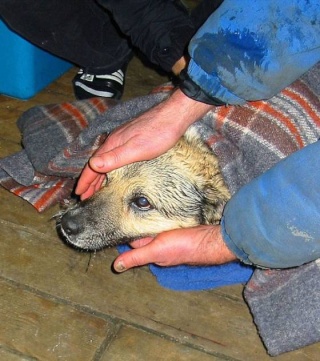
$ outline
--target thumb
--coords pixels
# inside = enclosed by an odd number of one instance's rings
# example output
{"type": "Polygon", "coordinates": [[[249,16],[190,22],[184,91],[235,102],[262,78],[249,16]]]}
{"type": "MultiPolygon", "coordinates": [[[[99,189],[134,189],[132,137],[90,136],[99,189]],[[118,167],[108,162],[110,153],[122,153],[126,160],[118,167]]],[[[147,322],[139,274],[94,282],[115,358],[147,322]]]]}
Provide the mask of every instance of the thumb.
{"type": "Polygon", "coordinates": [[[90,168],[94,171],[100,173],[106,173],[114,169],[121,167],[124,164],[121,164],[120,159],[121,149],[116,148],[106,152],[98,154],[98,153],[93,155],[90,159],[89,162],[90,168]]]}
{"type": "Polygon", "coordinates": [[[158,260],[156,248],[157,247],[153,247],[152,243],[148,243],[140,248],[133,249],[123,253],[117,257],[113,264],[113,268],[118,274],[134,267],[146,265],[152,263],[156,263],[158,260]]]}
{"type": "Polygon", "coordinates": [[[127,142],[127,143],[103,153],[93,155],[89,160],[90,168],[96,172],[102,173],[106,173],[124,166],[138,161],[147,160],[146,153],[141,147],[137,147],[132,141],[131,143],[127,142]]]}

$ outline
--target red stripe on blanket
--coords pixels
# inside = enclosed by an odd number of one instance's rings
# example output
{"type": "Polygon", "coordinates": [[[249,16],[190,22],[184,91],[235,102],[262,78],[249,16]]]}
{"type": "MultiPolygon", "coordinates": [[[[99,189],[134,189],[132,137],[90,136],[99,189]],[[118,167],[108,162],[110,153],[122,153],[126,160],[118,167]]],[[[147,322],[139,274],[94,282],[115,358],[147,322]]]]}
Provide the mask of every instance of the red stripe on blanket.
{"type": "Polygon", "coordinates": [[[310,99],[304,99],[301,94],[296,92],[289,88],[282,90],[283,94],[292,99],[301,106],[301,107],[308,115],[313,121],[316,125],[320,126],[320,120],[319,116],[311,106],[309,103],[310,99]]]}
{"type": "Polygon", "coordinates": [[[64,110],[74,116],[79,123],[82,128],[86,128],[88,125],[87,121],[83,114],[74,106],[70,103],[65,103],[60,106],[64,109],[64,110]]]}
{"type": "Polygon", "coordinates": [[[278,111],[271,106],[267,103],[263,101],[259,101],[257,102],[251,102],[250,105],[254,108],[264,111],[266,113],[270,116],[281,121],[289,130],[293,135],[297,142],[299,146],[299,148],[303,148],[304,144],[303,140],[296,126],[292,122],[289,117],[286,116],[282,113],[278,111]]]}
{"type": "Polygon", "coordinates": [[[45,193],[44,193],[42,197],[37,200],[33,205],[35,208],[39,210],[44,209],[47,207],[47,204],[52,202],[52,199],[55,199],[55,195],[59,192],[62,187],[64,183],[63,179],[62,181],[58,181],[55,186],[50,189],[45,193]]]}
{"type": "Polygon", "coordinates": [[[28,187],[26,186],[23,186],[13,189],[10,190],[12,193],[18,196],[21,196],[25,191],[28,187]]]}
{"type": "Polygon", "coordinates": [[[97,110],[101,113],[105,112],[109,107],[107,103],[105,98],[100,98],[96,97],[98,98],[90,98],[89,101],[92,105],[96,107],[97,110]]]}
{"type": "Polygon", "coordinates": [[[234,108],[233,106],[221,106],[216,109],[216,123],[215,128],[218,132],[222,127],[223,125],[230,115],[233,112],[234,108]]]}
{"type": "Polygon", "coordinates": [[[161,92],[169,92],[173,91],[175,87],[171,84],[173,83],[166,83],[152,89],[150,93],[151,94],[153,94],[161,92]]]}

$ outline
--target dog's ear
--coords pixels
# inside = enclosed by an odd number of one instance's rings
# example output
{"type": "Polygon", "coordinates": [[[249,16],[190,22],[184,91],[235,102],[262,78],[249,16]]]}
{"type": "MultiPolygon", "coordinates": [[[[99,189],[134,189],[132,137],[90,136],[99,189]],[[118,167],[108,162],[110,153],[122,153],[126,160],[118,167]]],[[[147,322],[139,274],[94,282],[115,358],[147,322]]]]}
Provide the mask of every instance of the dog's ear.
{"type": "Polygon", "coordinates": [[[202,220],[204,224],[217,224],[220,222],[224,206],[230,197],[229,191],[224,181],[217,158],[207,144],[205,144],[198,133],[195,128],[189,128],[189,129],[186,135],[187,140],[192,146],[194,153],[198,153],[197,160],[197,166],[193,166],[197,169],[196,173],[199,178],[197,180],[196,185],[201,195],[202,201],[202,220]]]}
{"type": "Polygon", "coordinates": [[[208,184],[205,188],[201,190],[202,198],[202,205],[201,209],[202,217],[202,222],[205,224],[219,224],[221,219],[223,210],[226,203],[230,197],[229,193],[225,187],[217,189],[213,184],[208,184]]]}
{"type": "Polygon", "coordinates": [[[230,197],[229,191],[223,179],[218,160],[209,147],[201,138],[195,127],[190,127],[184,136],[190,150],[189,154],[189,161],[190,173],[194,183],[194,185],[201,196],[201,222],[204,224],[219,224],[224,206],[230,197]]]}

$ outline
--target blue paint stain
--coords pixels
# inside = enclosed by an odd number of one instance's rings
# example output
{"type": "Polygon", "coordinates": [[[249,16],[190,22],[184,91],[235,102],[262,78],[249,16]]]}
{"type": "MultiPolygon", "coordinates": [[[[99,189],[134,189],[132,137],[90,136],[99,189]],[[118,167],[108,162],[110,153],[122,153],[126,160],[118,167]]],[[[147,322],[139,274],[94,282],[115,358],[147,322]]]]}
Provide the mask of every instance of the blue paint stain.
{"type": "Polygon", "coordinates": [[[191,58],[188,72],[191,78],[196,84],[200,85],[204,92],[229,104],[242,104],[247,100],[267,99],[278,93],[282,89],[300,76],[319,61],[320,51],[319,43],[320,35],[319,0],[272,0],[268,1],[236,0],[224,0],[217,11],[213,13],[191,41],[189,48],[191,58]]]}
{"type": "Polygon", "coordinates": [[[200,41],[194,52],[193,58],[197,59],[197,63],[202,65],[204,70],[209,74],[214,74],[217,64],[221,64],[228,71],[232,73],[236,70],[245,68],[253,73],[255,67],[261,65],[265,59],[267,52],[266,42],[255,34],[246,29],[240,32],[232,32],[227,29],[223,29],[217,33],[211,34],[207,33],[202,36],[200,41]]]}

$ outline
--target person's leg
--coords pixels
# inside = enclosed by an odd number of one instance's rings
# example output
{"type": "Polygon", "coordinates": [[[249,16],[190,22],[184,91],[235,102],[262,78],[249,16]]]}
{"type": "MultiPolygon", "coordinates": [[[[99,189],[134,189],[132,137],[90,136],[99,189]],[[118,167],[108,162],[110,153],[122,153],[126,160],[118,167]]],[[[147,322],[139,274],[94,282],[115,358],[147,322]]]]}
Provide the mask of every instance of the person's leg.
{"type": "Polygon", "coordinates": [[[133,45],[139,48],[151,62],[158,65],[164,70],[178,75],[186,63],[184,56],[187,45],[197,29],[218,6],[223,0],[204,0],[191,15],[179,0],[84,0],[80,2],[76,0],[53,0],[49,1],[41,0],[0,0],[0,14],[9,25],[21,35],[37,45],[78,65],[82,68],[73,81],[76,97],[80,99],[94,96],[121,97],[123,90],[124,72],[127,64],[132,56],[131,48],[125,35],[121,35],[121,31],[129,37],[133,45]],[[105,7],[108,11],[103,10],[98,3],[105,7]],[[116,26],[112,17],[118,22],[116,26]]]}
{"type": "Polygon", "coordinates": [[[166,71],[170,73],[175,62],[183,55],[186,45],[195,31],[193,24],[188,11],[178,0],[96,0],[109,11],[110,11],[121,31],[129,37],[133,45],[139,49],[147,58],[151,62],[159,66],[166,71]]]}
{"type": "MultiPolygon", "coordinates": [[[[196,32],[202,25],[206,20],[221,4],[224,0],[202,0],[196,7],[192,9],[190,15],[193,26],[196,32]]],[[[183,55],[176,61],[172,67],[172,71],[177,77],[183,69],[187,66],[187,55],[183,55]]],[[[187,50],[187,46],[192,36],[191,36],[187,43],[184,47],[185,51],[187,50]]]]}
{"type": "MultiPolygon", "coordinates": [[[[107,8],[116,18],[122,31],[128,35],[134,46],[138,47],[146,56],[150,61],[159,66],[164,70],[172,73],[177,76],[186,65],[187,61],[185,55],[187,46],[192,36],[197,30],[215,10],[219,7],[223,0],[203,0],[190,13],[180,0],[132,0],[129,2],[126,0],[95,0],[107,8]]],[[[96,77],[92,85],[103,87],[103,81],[96,77]]],[[[121,70],[110,76],[118,78],[123,76],[121,70]]],[[[104,76],[109,79],[110,73],[104,76]]],[[[89,80],[92,75],[88,74],[89,80]]],[[[81,75],[82,78],[87,75],[81,75]]]]}
{"type": "Polygon", "coordinates": [[[183,57],[186,53],[187,47],[191,38],[198,29],[206,20],[219,6],[224,0],[202,0],[197,7],[190,12],[183,3],[183,0],[130,0],[95,0],[112,13],[112,14],[122,32],[128,36],[134,46],[141,50],[148,60],[157,65],[164,70],[168,72],[172,72],[177,76],[186,64],[186,59],[183,57]]]}
{"type": "Polygon", "coordinates": [[[0,0],[0,17],[17,33],[39,47],[80,66],[82,69],[74,80],[74,87],[77,98],[85,98],[98,95],[118,98],[122,95],[124,71],[132,56],[132,50],[126,38],[115,26],[110,14],[93,0],[53,0],[49,1],[43,0],[0,0]],[[97,80],[87,73],[102,75],[97,80]]]}
{"type": "Polygon", "coordinates": [[[117,29],[112,22],[108,13],[92,0],[49,0],[0,0],[0,17],[15,31],[20,35],[38,46],[52,53],[89,70],[102,68],[102,74],[104,70],[115,71],[127,63],[131,55],[131,50],[126,39],[117,29]]]}

